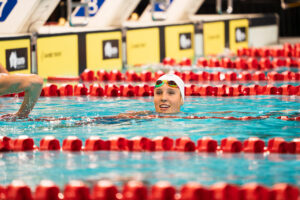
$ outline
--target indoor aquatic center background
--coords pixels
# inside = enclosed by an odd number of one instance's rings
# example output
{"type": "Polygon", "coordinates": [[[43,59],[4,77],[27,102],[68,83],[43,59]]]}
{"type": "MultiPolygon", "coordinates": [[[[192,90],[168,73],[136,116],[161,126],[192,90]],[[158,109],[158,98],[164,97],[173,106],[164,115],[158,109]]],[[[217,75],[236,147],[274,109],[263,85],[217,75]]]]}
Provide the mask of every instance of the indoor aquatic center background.
{"type": "MultiPolygon", "coordinates": [[[[300,77],[299,12],[299,0],[285,0],[280,1],[232,0],[225,1],[183,0],[148,1],[142,0],[93,0],[85,1],[45,0],[26,1],[0,1],[0,62],[10,73],[37,74],[44,78],[44,86],[40,97],[28,119],[0,120],[0,199],[130,199],[247,199],[299,199],[300,173],[300,141],[299,137],[300,77]],[[175,73],[183,79],[186,85],[186,98],[180,114],[162,115],[155,113],[153,101],[153,88],[155,80],[164,73],[175,73]],[[128,117],[118,115],[132,111],[153,111],[148,115],[128,117]]],[[[16,112],[22,103],[24,93],[7,95],[0,98],[0,115],[16,112]]]]}

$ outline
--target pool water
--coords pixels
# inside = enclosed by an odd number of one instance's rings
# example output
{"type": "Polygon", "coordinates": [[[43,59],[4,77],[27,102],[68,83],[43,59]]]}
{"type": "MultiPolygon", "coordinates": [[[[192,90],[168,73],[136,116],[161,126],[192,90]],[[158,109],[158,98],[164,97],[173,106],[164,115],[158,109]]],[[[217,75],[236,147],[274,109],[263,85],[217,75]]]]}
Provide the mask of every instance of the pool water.
{"type": "MultiPolygon", "coordinates": [[[[184,136],[188,136],[195,142],[203,136],[209,136],[218,141],[228,137],[235,137],[242,141],[254,136],[258,137],[266,142],[273,137],[281,137],[288,141],[300,136],[300,123],[296,121],[286,121],[275,118],[279,116],[287,116],[294,117],[300,115],[300,98],[296,96],[271,96],[209,97],[187,97],[180,116],[205,116],[228,117],[259,116],[268,115],[270,118],[245,121],[218,119],[185,119],[181,118],[135,119],[113,119],[91,122],[95,117],[116,115],[123,112],[149,110],[154,112],[153,97],[137,98],[104,98],[88,97],[40,98],[29,118],[33,120],[21,119],[14,122],[0,121],[0,134],[13,138],[23,135],[27,135],[35,140],[35,145],[39,145],[39,140],[48,135],[53,135],[62,142],[67,136],[75,135],[83,141],[92,136],[97,135],[104,139],[114,136],[122,136],[129,139],[135,136],[144,136],[150,138],[158,136],[168,136],[174,139],[184,136]],[[47,117],[52,117],[57,120],[47,121],[35,121],[47,117]],[[69,117],[69,120],[58,120],[63,117],[69,117]]],[[[117,184],[132,179],[137,179],[152,184],[160,180],[166,180],[178,186],[191,181],[195,181],[208,186],[219,181],[240,184],[255,182],[269,186],[279,182],[285,182],[300,186],[300,155],[286,154],[249,154],[245,153],[233,154],[229,153],[219,154],[214,154],[174,152],[119,152],[109,151],[87,152],[35,152],[20,152],[0,153],[0,185],[6,185],[15,179],[20,179],[33,188],[42,180],[46,179],[51,180],[61,187],[69,181],[76,179],[82,180],[89,184],[101,179],[111,179],[117,184]]],[[[0,115],[16,112],[22,102],[22,98],[0,98],[0,115]]]]}

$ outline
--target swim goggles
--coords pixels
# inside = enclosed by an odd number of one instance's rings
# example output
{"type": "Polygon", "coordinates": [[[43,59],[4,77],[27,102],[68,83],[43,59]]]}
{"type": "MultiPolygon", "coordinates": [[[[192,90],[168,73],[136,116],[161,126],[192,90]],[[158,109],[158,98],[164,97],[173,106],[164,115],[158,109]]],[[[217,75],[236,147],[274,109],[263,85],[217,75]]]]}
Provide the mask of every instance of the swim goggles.
{"type": "Polygon", "coordinates": [[[169,80],[157,80],[155,85],[155,89],[156,88],[163,86],[165,82],[168,86],[175,88],[178,88],[178,86],[175,81],[169,80]]]}

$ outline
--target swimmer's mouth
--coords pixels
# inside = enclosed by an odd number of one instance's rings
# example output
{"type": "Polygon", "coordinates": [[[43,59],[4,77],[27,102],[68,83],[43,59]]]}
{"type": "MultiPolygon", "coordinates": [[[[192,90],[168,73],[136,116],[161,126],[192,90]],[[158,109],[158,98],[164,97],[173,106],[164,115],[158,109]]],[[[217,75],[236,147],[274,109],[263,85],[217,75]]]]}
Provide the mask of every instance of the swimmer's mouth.
{"type": "Polygon", "coordinates": [[[159,107],[162,109],[167,109],[171,106],[165,104],[161,104],[159,107]]]}

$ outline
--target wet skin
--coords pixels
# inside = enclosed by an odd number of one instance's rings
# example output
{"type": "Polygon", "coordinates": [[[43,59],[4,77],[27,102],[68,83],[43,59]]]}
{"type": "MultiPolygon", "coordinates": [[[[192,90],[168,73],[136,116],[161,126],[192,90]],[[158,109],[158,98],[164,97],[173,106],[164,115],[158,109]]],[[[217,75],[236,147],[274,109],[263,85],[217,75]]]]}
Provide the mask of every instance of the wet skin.
{"type": "Polygon", "coordinates": [[[155,109],[157,113],[168,113],[168,114],[172,113],[176,113],[180,112],[180,108],[183,103],[179,88],[177,88],[171,87],[166,84],[165,84],[160,87],[154,89],[154,99],[155,109]]]}

